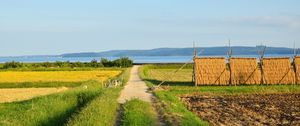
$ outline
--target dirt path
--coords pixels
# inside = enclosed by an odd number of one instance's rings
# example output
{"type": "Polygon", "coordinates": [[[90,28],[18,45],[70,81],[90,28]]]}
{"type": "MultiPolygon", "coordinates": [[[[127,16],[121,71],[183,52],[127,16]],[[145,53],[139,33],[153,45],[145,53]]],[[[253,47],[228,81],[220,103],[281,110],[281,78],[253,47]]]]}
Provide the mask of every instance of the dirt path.
{"type": "Polygon", "coordinates": [[[147,92],[148,87],[147,87],[145,82],[140,78],[138,74],[138,70],[140,66],[135,65],[132,69],[130,74],[130,78],[127,84],[124,89],[123,89],[119,98],[118,97],[118,101],[121,105],[122,104],[126,102],[126,100],[130,100],[134,98],[137,98],[143,101],[150,102],[151,102],[152,96],[153,98],[152,94],[147,92]]]}
{"type": "Polygon", "coordinates": [[[0,103],[10,102],[26,100],[31,99],[38,96],[42,96],[50,94],[55,93],[61,92],[66,90],[69,89],[64,87],[62,88],[14,88],[4,89],[0,89],[0,103]]]}

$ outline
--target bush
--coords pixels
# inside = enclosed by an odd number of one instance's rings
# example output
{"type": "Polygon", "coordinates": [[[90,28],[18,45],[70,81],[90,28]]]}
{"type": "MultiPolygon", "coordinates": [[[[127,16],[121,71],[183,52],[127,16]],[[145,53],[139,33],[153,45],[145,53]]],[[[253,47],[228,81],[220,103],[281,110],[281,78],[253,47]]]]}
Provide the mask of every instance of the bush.
{"type": "Polygon", "coordinates": [[[5,69],[12,68],[16,68],[23,67],[23,63],[12,61],[13,62],[8,62],[4,63],[3,68],[5,69]]]}
{"type": "Polygon", "coordinates": [[[113,67],[114,66],[113,62],[105,58],[101,58],[100,63],[105,67],[113,67]]]}
{"type": "Polygon", "coordinates": [[[113,61],[114,65],[118,67],[124,67],[124,68],[128,67],[132,67],[133,65],[133,61],[131,60],[127,57],[123,57],[119,59],[113,61]]]}
{"type": "Polygon", "coordinates": [[[125,68],[134,66],[133,65],[133,61],[131,60],[127,57],[120,57],[122,58],[111,61],[105,58],[101,58],[101,59],[100,63],[105,67],[120,67],[125,68]]]}
{"type": "Polygon", "coordinates": [[[42,66],[47,68],[52,67],[52,64],[49,62],[45,62],[41,63],[41,67],[42,66]]]}
{"type": "Polygon", "coordinates": [[[85,67],[85,64],[81,62],[77,61],[78,62],[70,63],[69,67],[70,66],[71,68],[78,67],[85,67]]]}
{"type": "Polygon", "coordinates": [[[55,66],[59,67],[63,67],[64,66],[64,62],[58,61],[57,61],[53,64],[55,64],[55,66]]]}

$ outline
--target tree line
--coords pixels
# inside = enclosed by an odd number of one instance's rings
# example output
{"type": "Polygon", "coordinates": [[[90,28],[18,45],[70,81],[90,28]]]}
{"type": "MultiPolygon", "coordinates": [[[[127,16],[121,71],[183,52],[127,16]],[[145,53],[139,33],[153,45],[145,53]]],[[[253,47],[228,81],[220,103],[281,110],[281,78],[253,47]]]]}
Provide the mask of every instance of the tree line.
{"type": "Polygon", "coordinates": [[[80,67],[91,67],[95,68],[102,67],[120,67],[125,68],[134,66],[133,65],[133,61],[127,57],[121,57],[121,58],[114,60],[109,60],[105,58],[102,58],[98,61],[95,59],[89,62],[79,62],[61,61],[51,62],[33,63],[25,63],[12,61],[10,62],[6,62],[2,65],[2,69],[17,68],[29,67],[32,68],[50,68],[54,67],[58,68],[69,67],[73,68],[80,67]]]}

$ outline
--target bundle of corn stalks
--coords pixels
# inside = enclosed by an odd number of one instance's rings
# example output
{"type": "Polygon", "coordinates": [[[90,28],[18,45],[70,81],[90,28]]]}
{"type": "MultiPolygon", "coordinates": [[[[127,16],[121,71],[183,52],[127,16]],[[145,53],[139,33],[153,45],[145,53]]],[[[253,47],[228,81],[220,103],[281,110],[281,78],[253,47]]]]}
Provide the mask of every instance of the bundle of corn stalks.
{"type": "Polygon", "coordinates": [[[264,80],[264,83],[269,84],[294,84],[295,82],[295,74],[291,66],[290,58],[286,57],[287,58],[264,58],[263,61],[264,80]]]}
{"type": "Polygon", "coordinates": [[[260,84],[261,82],[261,71],[258,65],[257,59],[255,58],[232,58],[230,59],[231,75],[232,84],[236,85],[243,84],[260,84]]]}
{"type": "Polygon", "coordinates": [[[210,57],[206,58],[196,58],[194,59],[195,65],[195,80],[197,85],[228,85],[229,83],[229,71],[228,71],[226,66],[226,62],[225,58],[221,57],[222,58],[213,58],[210,57]]]}

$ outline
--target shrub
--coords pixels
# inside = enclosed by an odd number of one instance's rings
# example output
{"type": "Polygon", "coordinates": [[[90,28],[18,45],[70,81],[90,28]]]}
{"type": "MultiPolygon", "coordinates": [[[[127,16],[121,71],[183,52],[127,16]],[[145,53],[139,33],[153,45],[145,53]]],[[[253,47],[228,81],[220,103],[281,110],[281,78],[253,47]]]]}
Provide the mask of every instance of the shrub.
{"type": "Polygon", "coordinates": [[[52,66],[53,65],[49,62],[44,62],[40,64],[42,65],[41,66],[48,68],[52,66]]]}
{"type": "Polygon", "coordinates": [[[53,64],[55,64],[55,66],[59,67],[63,67],[64,65],[64,63],[60,61],[57,61],[53,64]]]}
{"type": "Polygon", "coordinates": [[[93,59],[89,64],[90,67],[99,67],[104,66],[102,64],[97,62],[97,60],[93,59]]]}
{"type": "Polygon", "coordinates": [[[100,63],[105,67],[110,67],[114,66],[113,62],[105,58],[101,58],[100,63]]]}
{"type": "Polygon", "coordinates": [[[133,65],[133,61],[131,60],[127,57],[122,57],[119,59],[117,59],[113,61],[114,65],[118,67],[126,67],[124,68],[128,67],[132,67],[133,65]]]}
{"type": "Polygon", "coordinates": [[[121,57],[121,58],[111,61],[105,58],[101,58],[101,59],[100,63],[105,67],[121,67],[125,68],[128,67],[132,67],[133,65],[133,61],[127,57],[121,57]]]}
{"type": "Polygon", "coordinates": [[[12,68],[16,68],[23,67],[23,63],[12,61],[13,62],[8,62],[4,63],[3,68],[5,69],[12,68]]]}
{"type": "Polygon", "coordinates": [[[72,63],[71,62],[69,66],[73,68],[76,67],[85,67],[85,64],[81,62],[77,61],[77,62],[72,63]]]}

